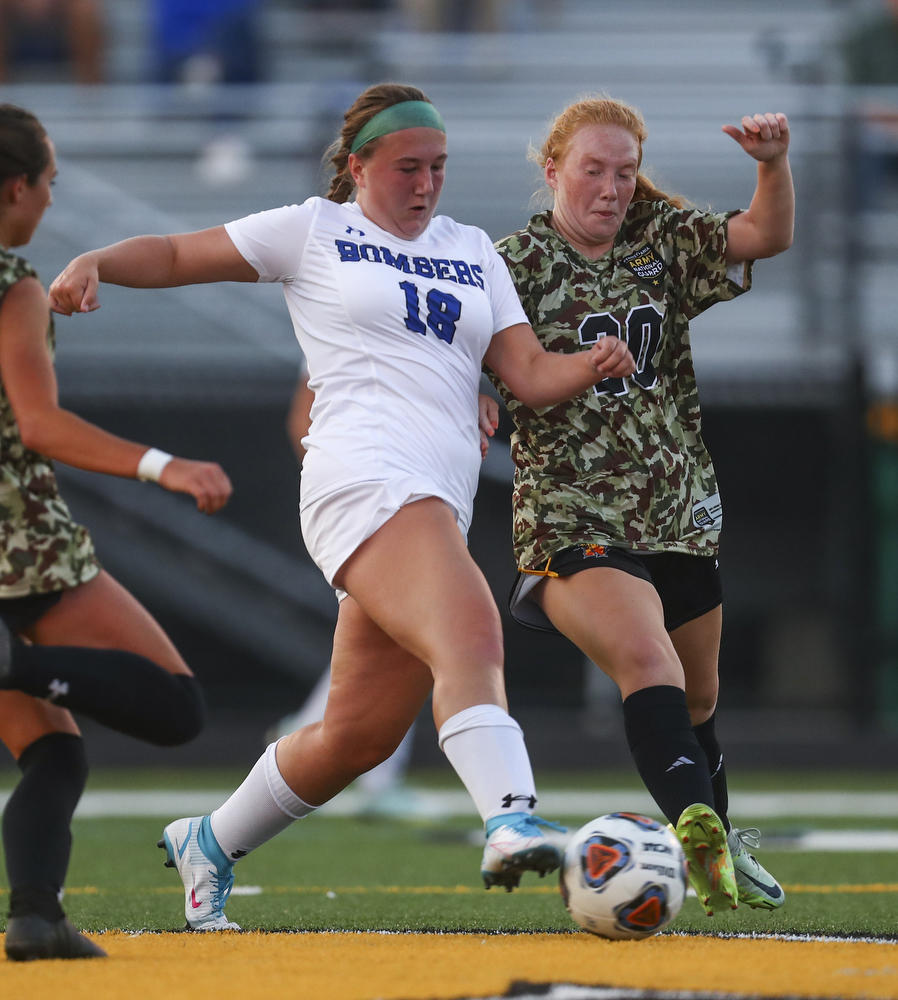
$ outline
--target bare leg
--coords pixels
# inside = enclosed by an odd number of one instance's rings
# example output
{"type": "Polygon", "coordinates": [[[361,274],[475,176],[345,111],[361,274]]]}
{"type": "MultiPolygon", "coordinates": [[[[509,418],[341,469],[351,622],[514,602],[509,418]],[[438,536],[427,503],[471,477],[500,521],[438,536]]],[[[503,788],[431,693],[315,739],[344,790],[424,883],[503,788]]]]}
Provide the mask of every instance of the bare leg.
{"type": "Polygon", "coordinates": [[[693,723],[696,726],[708,720],[715,710],[719,691],[718,666],[722,618],[722,607],[718,607],[671,632],[670,637],[684,670],[686,686],[686,695],[693,723]]]}
{"type": "Polygon", "coordinates": [[[623,698],[624,720],[628,743],[639,773],[662,812],[675,826],[686,808],[696,803],[713,804],[714,797],[707,757],[693,730],[685,694],[685,674],[675,648],[664,627],[663,610],[659,596],[651,583],[611,567],[592,568],[568,577],[546,579],[537,592],[543,608],[553,623],[617,683],[623,698]]]}
{"type": "Polygon", "coordinates": [[[331,685],[323,720],[308,726],[281,740],[277,749],[278,767],[287,783],[300,798],[310,805],[320,805],[335,795],[357,777],[391,755],[399,744],[426,700],[432,686],[432,676],[428,667],[397,644],[378,627],[350,596],[341,603],[334,643],[331,685]]]}
{"type": "Polygon", "coordinates": [[[348,591],[370,618],[395,642],[430,667],[434,681],[434,717],[438,728],[451,716],[475,704],[494,704],[506,709],[503,669],[503,650],[500,617],[485,579],[469,554],[449,508],[439,499],[429,498],[405,506],[355,552],[337,575],[337,584],[348,591]]]}
{"type": "Polygon", "coordinates": [[[84,585],[65,591],[60,601],[22,634],[31,644],[15,643],[1,687],[52,700],[56,705],[89,716],[105,726],[157,745],[175,746],[193,739],[202,728],[204,713],[202,693],[198,683],[164,632],[143,607],[105,572],[84,585]]]}
{"type": "Polygon", "coordinates": [[[192,675],[190,670],[164,631],[140,603],[108,573],[101,571],[99,575],[87,583],[65,591],[61,600],[36,623],[21,634],[37,645],[60,645],[123,650],[146,657],[170,673],[192,675]]]}
{"type": "Polygon", "coordinates": [[[639,689],[660,685],[685,688],[684,672],[673,643],[664,628],[663,610],[657,593],[650,583],[618,569],[601,567],[587,570],[568,577],[548,578],[538,589],[537,598],[554,625],[618,684],[623,700],[639,689]]]}

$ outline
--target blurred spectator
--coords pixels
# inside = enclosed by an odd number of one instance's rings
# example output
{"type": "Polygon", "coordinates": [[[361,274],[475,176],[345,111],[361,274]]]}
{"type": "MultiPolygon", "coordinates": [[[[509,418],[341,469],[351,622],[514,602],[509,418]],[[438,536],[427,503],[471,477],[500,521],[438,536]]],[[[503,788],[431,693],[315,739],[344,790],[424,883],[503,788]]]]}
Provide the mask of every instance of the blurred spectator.
{"type": "Polygon", "coordinates": [[[24,66],[37,64],[57,68],[70,62],[72,76],[77,83],[94,84],[103,82],[104,28],[102,0],[0,0],[0,82],[13,82],[19,77],[24,66]]]}
{"type": "Polygon", "coordinates": [[[444,31],[453,32],[498,32],[505,27],[505,0],[402,0],[402,6],[413,27],[421,31],[434,32],[444,31]]]}
{"type": "Polygon", "coordinates": [[[261,0],[154,0],[155,39],[157,58],[157,78],[160,82],[204,84],[256,82],[261,78],[258,37],[258,15],[261,0]]]}
{"type": "Polygon", "coordinates": [[[883,0],[884,12],[863,24],[849,36],[844,47],[844,53],[848,82],[861,85],[878,86],[889,86],[898,84],[898,0],[883,0]]]}
{"type": "Polygon", "coordinates": [[[883,0],[884,9],[879,15],[863,24],[848,37],[843,46],[843,54],[847,83],[860,86],[896,88],[894,99],[865,100],[859,107],[859,130],[856,153],[857,207],[867,209],[878,207],[888,183],[898,180],[898,0],[883,0]]]}
{"type": "Polygon", "coordinates": [[[328,11],[376,11],[388,9],[392,4],[392,0],[291,0],[293,5],[311,10],[328,11]]]}

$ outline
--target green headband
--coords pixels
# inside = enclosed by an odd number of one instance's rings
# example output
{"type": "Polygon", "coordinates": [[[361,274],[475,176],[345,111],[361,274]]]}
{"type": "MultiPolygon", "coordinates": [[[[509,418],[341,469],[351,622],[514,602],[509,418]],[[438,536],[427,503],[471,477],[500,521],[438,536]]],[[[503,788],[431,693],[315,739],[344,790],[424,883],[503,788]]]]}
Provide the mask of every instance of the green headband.
{"type": "Polygon", "coordinates": [[[405,101],[391,106],[377,113],[363,126],[352,143],[350,152],[355,153],[364,145],[374,139],[401,130],[418,127],[434,128],[446,133],[445,125],[439,113],[431,103],[424,101],[405,101]]]}

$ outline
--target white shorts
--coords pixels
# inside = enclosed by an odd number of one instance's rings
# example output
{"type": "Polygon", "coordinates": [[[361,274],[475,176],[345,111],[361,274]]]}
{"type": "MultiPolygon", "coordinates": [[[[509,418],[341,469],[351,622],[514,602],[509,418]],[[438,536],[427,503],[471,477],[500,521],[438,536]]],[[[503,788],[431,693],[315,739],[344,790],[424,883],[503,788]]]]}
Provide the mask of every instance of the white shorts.
{"type": "Polygon", "coordinates": [[[459,513],[451,503],[434,490],[415,490],[413,486],[424,487],[423,483],[406,480],[387,480],[362,482],[335,490],[300,508],[301,529],[307,550],[336,592],[338,600],[342,601],[348,594],[333,584],[334,576],[358,547],[388,521],[399,509],[412,502],[432,496],[443,499],[453,512],[460,530],[465,540],[470,519],[470,510],[465,523],[461,522],[459,513]]]}

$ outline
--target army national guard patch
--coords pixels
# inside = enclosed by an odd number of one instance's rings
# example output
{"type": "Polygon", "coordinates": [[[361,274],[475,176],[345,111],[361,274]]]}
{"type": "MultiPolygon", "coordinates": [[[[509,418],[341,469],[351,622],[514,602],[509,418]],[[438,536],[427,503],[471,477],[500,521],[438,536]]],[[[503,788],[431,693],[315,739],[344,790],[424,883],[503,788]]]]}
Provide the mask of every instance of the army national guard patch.
{"type": "Polygon", "coordinates": [[[667,268],[652,246],[647,243],[637,251],[623,258],[622,264],[642,281],[654,287],[659,286],[667,268]]]}

